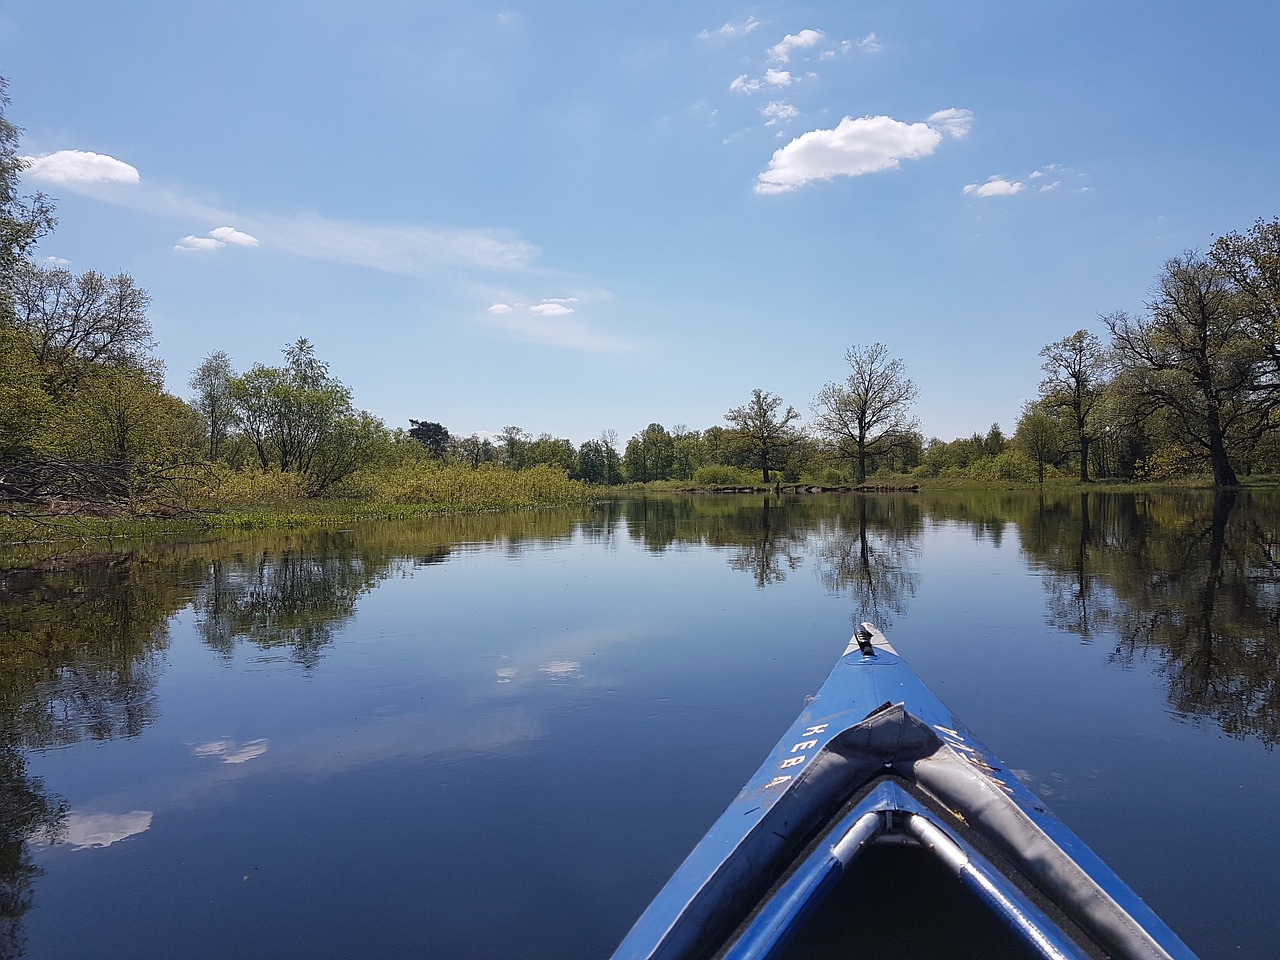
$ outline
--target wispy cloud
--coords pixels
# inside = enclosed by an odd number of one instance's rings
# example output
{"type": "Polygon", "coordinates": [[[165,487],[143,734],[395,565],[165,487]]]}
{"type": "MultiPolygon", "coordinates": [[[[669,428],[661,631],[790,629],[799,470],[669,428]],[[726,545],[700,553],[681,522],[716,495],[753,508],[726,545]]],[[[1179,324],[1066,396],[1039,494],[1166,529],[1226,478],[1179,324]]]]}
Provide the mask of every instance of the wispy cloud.
{"type": "Polygon", "coordinates": [[[950,136],[959,139],[964,139],[968,134],[972,126],[973,116],[972,112],[966,109],[958,108],[949,108],[936,112],[928,117],[926,122],[931,126],[950,136]]]}
{"type": "Polygon", "coordinates": [[[246,224],[264,244],[308,258],[362,266],[386,272],[414,276],[434,275],[443,267],[472,268],[502,272],[522,270],[529,267],[538,254],[538,248],[505,231],[407,225],[381,225],[338,220],[314,213],[294,216],[247,219],[246,224]]]}
{"type": "MultiPolygon", "coordinates": [[[[853,44],[854,47],[861,52],[870,54],[879,53],[883,49],[881,44],[878,40],[876,34],[873,32],[868,34],[853,44]]],[[[850,42],[846,41],[842,45],[843,47],[850,42]]]]}
{"type": "Polygon", "coordinates": [[[133,166],[111,157],[78,150],[63,150],[32,159],[24,175],[51,182],[106,203],[173,220],[239,224],[184,236],[174,247],[183,252],[208,252],[227,245],[252,246],[259,244],[307,258],[359,266],[390,273],[433,278],[460,269],[514,273],[529,268],[540,252],[537,247],[504,230],[413,224],[381,224],[339,220],[314,213],[287,215],[250,215],[210,206],[170,186],[150,184],[133,166]]]}
{"type": "Polygon", "coordinates": [[[796,34],[788,34],[779,42],[769,49],[768,54],[770,60],[783,63],[789,62],[792,52],[798,49],[813,47],[826,36],[821,31],[810,29],[805,29],[796,34]]]}
{"type": "Polygon", "coordinates": [[[123,184],[136,184],[140,182],[139,171],[131,165],[108,155],[79,150],[61,150],[48,154],[21,158],[27,165],[25,173],[36,180],[61,185],[116,183],[123,184]]]}
{"type": "Polygon", "coordinates": [[[760,111],[767,119],[766,126],[771,126],[794,119],[799,115],[799,111],[794,105],[781,101],[771,101],[760,111]]]}
{"type": "Polygon", "coordinates": [[[896,168],[902,160],[921,158],[933,154],[946,136],[963,136],[972,117],[968,111],[948,110],[934,114],[931,120],[941,116],[940,121],[907,123],[887,116],[869,116],[856,119],[846,117],[833,129],[818,129],[802,134],[775,152],[766,170],[759,174],[755,192],[759,194],[776,194],[793,191],[811,183],[830,180],[842,176],[858,176],[896,168]]]}
{"type": "Polygon", "coordinates": [[[727,22],[717,29],[713,30],[703,30],[698,35],[699,39],[732,38],[750,33],[760,26],[761,21],[749,15],[746,20],[740,23],[727,22]]]}

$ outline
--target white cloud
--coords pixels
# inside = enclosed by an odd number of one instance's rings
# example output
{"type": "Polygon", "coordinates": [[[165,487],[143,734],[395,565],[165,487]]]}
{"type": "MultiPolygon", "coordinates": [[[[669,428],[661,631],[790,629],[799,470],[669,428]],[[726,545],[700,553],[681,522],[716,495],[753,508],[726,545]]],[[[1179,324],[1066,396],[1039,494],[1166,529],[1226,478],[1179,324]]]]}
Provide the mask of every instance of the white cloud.
{"type": "Polygon", "coordinates": [[[269,741],[265,739],[257,739],[240,744],[233,740],[223,739],[194,745],[191,752],[196,756],[214,756],[221,757],[224,763],[240,764],[265,754],[269,747],[269,741]]]}
{"type": "Polygon", "coordinates": [[[43,259],[44,263],[51,267],[55,268],[64,269],[71,266],[71,261],[57,256],[48,256],[43,259]]]}
{"type": "Polygon", "coordinates": [[[765,126],[770,126],[794,119],[799,115],[799,111],[794,105],[780,101],[772,101],[762,109],[761,113],[768,118],[765,126]]]}
{"type": "Polygon", "coordinates": [[[573,309],[561,302],[545,302],[533,305],[528,308],[533,313],[545,317],[555,317],[564,316],[573,313],[573,309]]]}
{"type": "Polygon", "coordinates": [[[35,157],[22,157],[28,164],[25,173],[36,179],[57,184],[78,184],[111,183],[135,184],[140,182],[139,171],[129,164],[107,155],[77,150],[63,150],[35,157]]]}
{"type": "Polygon", "coordinates": [[[758,91],[763,85],[763,81],[757,78],[749,79],[746,74],[742,74],[732,81],[728,88],[735,92],[753,93],[758,91]]]}
{"type": "Polygon", "coordinates": [[[762,22],[750,15],[744,22],[737,24],[728,21],[716,30],[703,30],[698,35],[700,39],[730,38],[747,34],[754,31],[762,22]]]}
{"type": "Polygon", "coordinates": [[[175,249],[181,251],[209,251],[217,249],[223,244],[213,237],[198,237],[189,235],[184,237],[175,245],[175,249]]]}
{"type": "Polygon", "coordinates": [[[229,226],[223,226],[210,231],[209,236],[222,243],[240,246],[257,246],[259,242],[257,238],[229,226]]]}
{"type": "Polygon", "coordinates": [[[259,242],[256,237],[229,226],[214,228],[205,237],[189,235],[183,238],[175,245],[175,249],[181,251],[212,251],[227,245],[250,247],[257,246],[259,242]]]}
{"type": "Polygon", "coordinates": [[[999,176],[993,176],[981,185],[972,183],[967,185],[963,188],[963,194],[972,194],[980,198],[984,198],[1015,195],[1024,189],[1024,184],[1019,181],[1010,181],[999,176]]]}
{"type": "Polygon", "coordinates": [[[784,63],[789,62],[792,51],[798,49],[812,47],[824,38],[824,34],[818,30],[806,29],[796,34],[787,34],[784,39],[769,49],[768,53],[771,60],[784,63]]]}
{"type": "Polygon", "coordinates": [[[943,140],[943,130],[926,122],[907,123],[885,116],[855,118],[845,117],[833,130],[819,129],[802,134],[775,152],[766,170],[759,175],[754,191],[759,194],[775,194],[795,190],[810,183],[829,180],[839,176],[857,176],[895,168],[905,159],[915,159],[932,154],[943,140]]]}
{"type": "Polygon", "coordinates": [[[1042,186],[1039,189],[1040,192],[1048,192],[1056,189],[1061,185],[1062,181],[1059,180],[1042,186]]]}
{"type": "Polygon", "coordinates": [[[879,53],[883,48],[877,39],[876,35],[873,31],[858,41],[856,45],[861,52],[868,53],[879,53]]]}
{"type": "Polygon", "coordinates": [[[150,827],[153,816],[152,811],[134,811],[122,814],[88,814],[72,811],[67,817],[65,839],[75,850],[104,848],[127,838],[144,832],[150,827]]]}
{"type": "Polygon", "coordinates": [[[766,70],[764,79],[766,83],[775,86],[788,86],[794,81],[791,72],[770,68],[766,70]]]}
{"type": "Polygon", "coordinates": [[[250,247],[258,246],[259,242],[256,237],[229,226],[224,226],[213,229],[206,236],[197,236],[189,235],[183,238],[175,245],[175,249],[181,251],[212,251],[227,245],[250,247]]]}
{"type": "Polygon", "coordinates": [[[509,304],[503,303],[495,303],[488,308],[488,312],[492,314],[506,314],[511,312],[512,308],[509,304]]]}
{"type": "Polygon", "coordinates": [[[949,108],[936,112],[927,118],[927,123],[953,138],[960,139],[967,137],[972,125],[973,115],[970,110],[959,108],[949,108]]]}

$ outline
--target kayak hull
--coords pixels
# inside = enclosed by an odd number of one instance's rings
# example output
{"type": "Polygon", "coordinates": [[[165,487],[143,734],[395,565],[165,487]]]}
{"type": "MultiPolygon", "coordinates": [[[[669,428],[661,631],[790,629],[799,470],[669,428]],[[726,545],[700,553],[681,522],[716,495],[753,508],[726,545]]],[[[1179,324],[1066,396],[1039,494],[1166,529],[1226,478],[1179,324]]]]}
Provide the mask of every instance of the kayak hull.
{"type": "Polygon", "coordinates": [[[613,956],[615,960],[683,960],[720,957],[747,960],[777,956],[865,849],[876,844],[905,843],[928,849],[972,891],[980,904],[1026,943],[1031,955],[1052,958],[1109,956],[1131,960],[1194,960],[1194,955],[1154,912],[984,746],[922,682],[875,627],[864,623],[820,689],[749,781],[644,912],[613,956]]]}

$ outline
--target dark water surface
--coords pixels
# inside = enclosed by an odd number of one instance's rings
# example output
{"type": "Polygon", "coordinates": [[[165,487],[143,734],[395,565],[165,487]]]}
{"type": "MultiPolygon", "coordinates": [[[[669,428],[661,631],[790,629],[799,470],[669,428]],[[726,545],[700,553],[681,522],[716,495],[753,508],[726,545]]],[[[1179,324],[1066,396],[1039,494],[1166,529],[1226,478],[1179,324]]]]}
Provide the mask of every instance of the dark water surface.
{"type": "Polygon", "coordinates": [[[831,668],[858,619],[876,621],[926,682],[1206,959],[1280,956],[1280,499],[1274,495],[1149,494],[1042,497],[1030,494],[695,498],[604,504],[581,513],[542,512],[203,543],[5,556],[0,581],[0,958],[605,958],[644,906],[757,766],[831,668]]]}

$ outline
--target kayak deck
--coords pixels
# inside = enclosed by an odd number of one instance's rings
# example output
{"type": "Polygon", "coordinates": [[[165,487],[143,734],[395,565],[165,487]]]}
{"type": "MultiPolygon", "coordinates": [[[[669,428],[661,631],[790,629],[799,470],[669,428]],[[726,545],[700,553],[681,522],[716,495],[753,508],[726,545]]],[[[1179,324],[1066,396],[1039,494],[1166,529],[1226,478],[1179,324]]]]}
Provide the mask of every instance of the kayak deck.
{"type": "MultiPolygon", "coordinates": [[[[905,847],[928,856],[968,892],[969,914],[989,917],[1019,944],[1024,956],[1051,958],[1117,957],[1126,960],[1194,960],[1194,955],[1156,915],[977,740],[915,675],[876,627],[864,623],[819,691],[759,769],[638,920],[613,957],[617,960],[711,958],[750,960],[781,956],[803,931],[812,939],[810,921],[846,877],[861,890],[880,881],[873,871],[888,849],[905,847]]],[[[900,893],[909,905],[917,893],[909,888],[900,893]]]]}

